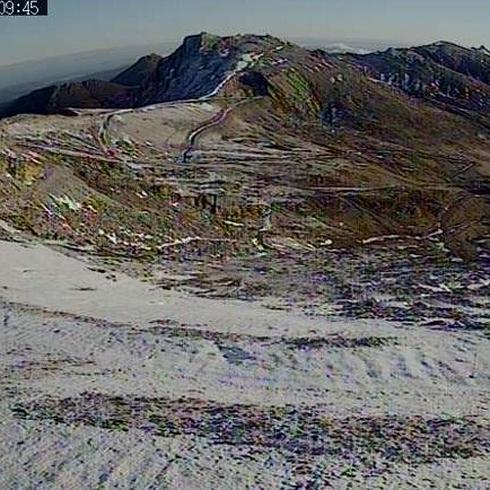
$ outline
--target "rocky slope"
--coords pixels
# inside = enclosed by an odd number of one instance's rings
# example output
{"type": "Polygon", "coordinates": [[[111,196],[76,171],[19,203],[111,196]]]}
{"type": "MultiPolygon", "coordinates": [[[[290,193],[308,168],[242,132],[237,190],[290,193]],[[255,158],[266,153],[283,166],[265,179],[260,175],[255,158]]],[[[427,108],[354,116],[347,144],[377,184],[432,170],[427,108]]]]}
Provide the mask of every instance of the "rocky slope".
{"type": "Polygon", "coordinates": [[[152,79],[142,86],[138,100],[138,105],[142,105],[167,101],[191,99],[210,95],[224,82],[235,69],[241,69],[251,62],[255,54],[259,55],[271,50],[283,44],[280,40],[269,36],[257,36],[251,35],[223,37],[223,38],[205,33],[187,37],[181,46],[169,57],[161,61],[152,79]]]}
{"type": "Polygon", "coordinates": [[[490,54],[484,47],[477,49],[470,49],[446,42],[439,42],[429,45],[405,49],[389,49],[384,52],[378,52],[365,55],[352,55],[344,58],[350,60],[370,75],[383,82],[398,88],[411,95],[440,104],[446,109],[462,113],[467,110],[472,117],[478,117],[488,125],[490,120],[490,54]]]}

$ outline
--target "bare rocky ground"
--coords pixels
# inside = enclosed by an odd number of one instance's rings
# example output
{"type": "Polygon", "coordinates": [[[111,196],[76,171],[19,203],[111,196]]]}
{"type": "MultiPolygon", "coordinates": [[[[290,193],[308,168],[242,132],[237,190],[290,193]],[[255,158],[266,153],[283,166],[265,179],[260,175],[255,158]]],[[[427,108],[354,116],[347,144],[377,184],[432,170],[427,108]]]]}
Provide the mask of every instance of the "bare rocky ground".
{"type": "MultiPolygon", "coordinates": [[[[488,411],[490,395],[488,268],[485,252],[471,266],[449,256],[435,243],[418,252],[403,245],[370,245],[360,252],[333,251],[308,257],[256,257],[256,267],[232,265],[207,277],[195,266],[194,274],[174,264],[176,274],[169,285],[167,272],[146,281],[101,266],[85,256],[69,257],[41,244],[22,241],[0,241],[2,347],[1,488],[489,488],[490,419],[488,411]],[[236,292],[228,284],[233,277],[236,292]]],[[[122,263],[117,268],[137,273],[122,263]]]]}

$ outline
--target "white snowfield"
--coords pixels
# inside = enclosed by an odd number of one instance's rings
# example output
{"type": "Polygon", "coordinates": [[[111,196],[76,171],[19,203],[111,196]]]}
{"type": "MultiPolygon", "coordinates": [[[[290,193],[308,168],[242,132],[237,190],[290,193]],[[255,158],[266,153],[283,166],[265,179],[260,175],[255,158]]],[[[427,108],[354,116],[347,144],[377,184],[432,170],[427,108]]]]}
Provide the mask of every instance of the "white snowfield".
{"type": "MultiPolygon", "coordinates": [[[[407,326],[391,322],[363,320],[331,321],[325,318],[308,318],[300,312],[273,311],[255,303],[205,299],[163,290],[117,273],[112,277],[92,270],[89,263],[62,255],[45,246],[0,241],[0,332],[2,387],[7,395],[0,404],[0,489],[160,488],[238,488],[285,488],[299,477],[288,459],[273,449],[247,455],[244,447],[215,443],[204,437],[183,435],[160,437],[135,429],[121,432],[83,425],[57,424],[48,420],[23,420],[14,417],[10,409],[14,403],[40,399],[76,397],[86,392],[120,396],[179,399],[186,397],[224,405],[251,404],[263,408],[286,405],[320,407],[327,417],[374,416],[390,414],[459,417],[468,414],[488,422],[490,391],[489,339],[475,332],[440,332],[417,325],[407,326]],[[365,337],[396,338],[396,342],[379,347],[291,349],[282,340],[307,337],[325,338],[333,334],[350,339],[365,337]],[[157,331],[158,322],[204,333],[181,338],[157,331]],[[246,353],[240,362],[230,362],[231,351],[246,353]]],[[[392,472],[367,479],[340,475],[332,488],[454,488],[489,489],[488,459],[479,457],[467,459],[447,459],[423,465],[396,464],[392,472]]],[[[334,456],[312,458],[315,469],[337,464],[334,456]]]]}

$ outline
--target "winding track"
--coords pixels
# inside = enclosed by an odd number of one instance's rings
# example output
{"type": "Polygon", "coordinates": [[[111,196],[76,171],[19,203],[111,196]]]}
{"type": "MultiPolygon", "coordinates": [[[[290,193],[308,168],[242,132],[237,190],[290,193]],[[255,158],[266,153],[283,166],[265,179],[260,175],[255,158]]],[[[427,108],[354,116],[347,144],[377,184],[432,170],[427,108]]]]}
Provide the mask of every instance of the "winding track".
{"type": "Polygon", "coordinates": [[[242,99],[223,109],[215,116],[201,125],[190,133],[187,139],[187,145],[180,155],[178,161],[181,163],[186,163],[189,159],[192,152],[194,150],[197,139],[203,133],[212,128],[223,124],[231,112],[239,106],[247,102],[258,99],[260,97],[253,97],[242,99]]]}
{"type": "MultiPolygon", "coordinates": [[[[246,53],[247,58],[239,60],[235,69],[226,75],[212,91],[198,98],[164,102],[144,107],[113,110],[107,112],[99,127],[98,134],[98,139],[99,145],[106,154],[108,150],[105,143],[112,118],[117,115],[138,111],[146,112],[166,106],[184,103],[207,102],[216,98],[223,87],[240,73],[247,69],[252,67],[262,58],[266,55],[275,52],[281,51],[284,47],[283,45],[269,49],[271,50],[261,53],[246,53]]],[[[248,97],[222,110],[219,114],[197,128],[189,134],[186,148],[182,151],[177,159],[178,163],[185,163],[187,162],[194,147],[195,142],[198,136],[212,127],[217,126],[223,123],[231,111],[244,101],[253,100],[257,97],[248,97]]],[[[74,109],[70,109],[77,113],[84,113],[74,109]]]]}

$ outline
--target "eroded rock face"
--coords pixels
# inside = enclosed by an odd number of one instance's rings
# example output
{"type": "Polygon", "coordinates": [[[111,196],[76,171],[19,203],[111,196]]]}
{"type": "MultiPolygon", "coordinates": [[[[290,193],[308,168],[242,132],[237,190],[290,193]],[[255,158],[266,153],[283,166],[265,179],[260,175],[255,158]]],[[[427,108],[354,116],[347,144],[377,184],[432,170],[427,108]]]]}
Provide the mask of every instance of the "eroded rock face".
{"type": "Polygon", "coordinates": [[[142,88],[137,104],[142,105],[167,101],[201,97],[211,92],[222,79],[226,76],[226,72],[232,68],[236,62],[236,53],[221,48],[222,41],[219,37],[214,45],[212,38],[205,34],[186,37],[181,46],[170,56],[160,62],[153,77],[142,88]]]}
{"type": "Polygon", "coordinates": [[[154,76],[142,89],[138,104],[141,105],[176,100],[191,99],[218,94],[217,88],[233,77],[233,72],[240,72],[253,62],[256,57],[277,47],[281,44],[281,40],[268,36],[242,35],[227,37],[219,37],[205,33],[187,37],[181,46],[171,56],[161,61],[154,76]]]}

